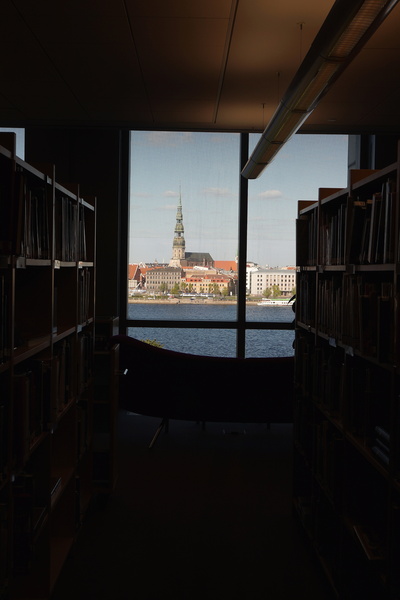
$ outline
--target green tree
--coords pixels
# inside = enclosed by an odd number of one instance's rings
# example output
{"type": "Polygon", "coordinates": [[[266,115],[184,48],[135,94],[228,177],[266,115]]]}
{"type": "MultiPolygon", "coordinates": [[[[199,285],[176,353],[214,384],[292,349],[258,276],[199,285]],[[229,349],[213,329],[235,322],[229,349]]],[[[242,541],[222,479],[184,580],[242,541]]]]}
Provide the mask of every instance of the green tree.
{"type": "Polygon", "coordinates": [[[263,296],[267,298],[270,298],[272,294],[272,292],[271,288],[266,288],[263,292],[263,296]]]}
{"type": "Polygon", "coordinates": [[[175,283],[175,284],[172,289],[171,292],[173,294],[179,294],[180,290],[180,287],[178,283],[175,283]]]}
{"type": "Polygon", "coordinates": [[[272,293],[274,298],[276,298],[282,295],[278,285],[277,286],[276,284],[272,286],[272,293]]]}

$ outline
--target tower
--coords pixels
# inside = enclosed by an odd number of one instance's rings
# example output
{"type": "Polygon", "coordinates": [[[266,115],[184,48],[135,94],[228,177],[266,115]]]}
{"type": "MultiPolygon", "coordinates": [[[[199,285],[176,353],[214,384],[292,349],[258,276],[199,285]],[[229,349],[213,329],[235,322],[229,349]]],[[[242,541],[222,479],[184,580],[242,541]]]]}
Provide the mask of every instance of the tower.
{"type": "Polygon", "coordinates": [[[169,264],[172,266],[178,267],[181,266],[181,262],[185,257],[185,240],[184,235],[183,216],[182,211],[181,194],[179,198],[179,203],[177,209],[175,231],[173,242],[173,253],[172,258],[169,264]]]}

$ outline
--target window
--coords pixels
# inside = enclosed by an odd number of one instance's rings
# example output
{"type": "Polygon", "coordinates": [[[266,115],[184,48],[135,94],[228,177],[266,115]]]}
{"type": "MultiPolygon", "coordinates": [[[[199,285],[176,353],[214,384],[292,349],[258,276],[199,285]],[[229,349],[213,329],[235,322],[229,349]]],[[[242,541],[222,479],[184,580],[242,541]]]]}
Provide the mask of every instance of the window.
{"type": "Polygon", "coordinates": [[[16,155],[20,158],[24,160],[25,156],[25,130],[21,128],[0,128],[0,132],[11,132],[16,134],[16,155]]]}
{"type": "Polygon", "coordinates": [[[128,291],[126,323],[130,334],[141,339],[157,339],[164,347],[191,353],[226,356],[281,356],[293,353],[293,311],[289,305],[269,307],[261,301],[267,287],[271,296],[289,300],[295,290],[295,225],[298,199],[316,199],[319,186],[345,187],[347,180],[347,136],[295,136],[288,142],[265,172],[256,180],[240,187],[240,152],[249,144],[249,154],[260,136],[225,133],[131,132],[131,162],[128,291]],[[239,265],[247,265],[245,274],[239,271],[239,265]]]}

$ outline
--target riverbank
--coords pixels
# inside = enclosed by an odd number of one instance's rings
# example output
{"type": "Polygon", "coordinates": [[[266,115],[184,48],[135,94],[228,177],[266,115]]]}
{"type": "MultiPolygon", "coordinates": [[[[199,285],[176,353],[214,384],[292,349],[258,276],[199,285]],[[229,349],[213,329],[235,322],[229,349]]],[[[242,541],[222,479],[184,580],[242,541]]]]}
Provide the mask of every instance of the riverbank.
{"type": "MultiPolygon", "coordinates": [[[[197,299],[186,298],[168,298],[164,299],[160,298],[153,299],[135,298],[136,299],[129,298],[128,301],[129,304],[197,304],[209,304],[214,306],[219,305],[230,305],[234,306],[236,304],[236,300],[232,300],[203,298],[195,298],[197,299]]],[[[253,301],[246,301],[246,305],[257,305],[260,300],[255,300],[253,301]]]]}

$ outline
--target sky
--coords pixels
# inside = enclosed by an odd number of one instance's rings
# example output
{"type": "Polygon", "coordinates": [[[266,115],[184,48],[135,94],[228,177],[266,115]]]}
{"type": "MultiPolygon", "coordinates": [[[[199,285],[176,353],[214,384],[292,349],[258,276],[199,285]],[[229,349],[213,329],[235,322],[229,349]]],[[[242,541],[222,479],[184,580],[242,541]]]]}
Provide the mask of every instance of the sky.
{"type": "MultiPolygon", "coordinates": [[[[177,207],[181,195],[186,252],[209,252],[214,260],[234,260],[237,255],[238,241],[239,139],[239,134],[175,132],[133,132],[131,139],[130,232],[129,249],[129,262],[168,262],[171,258],[177,207]]],[[[298,135],[291,137],[272,162],[256,180],[249,180],[247,260],[263,266],[282,266],[295,265],[295,224],[298,200],[317,200],[319,187],[347,187],[347,136],[298,135]]],[[[250,153],[260,135],[250,135],[250,153]]]]}

